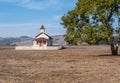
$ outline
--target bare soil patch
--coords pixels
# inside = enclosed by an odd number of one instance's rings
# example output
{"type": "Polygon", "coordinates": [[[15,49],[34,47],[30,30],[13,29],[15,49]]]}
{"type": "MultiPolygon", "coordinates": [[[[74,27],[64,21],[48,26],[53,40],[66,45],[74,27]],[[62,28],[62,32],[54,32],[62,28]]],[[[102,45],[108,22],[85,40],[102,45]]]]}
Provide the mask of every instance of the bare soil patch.
{"type": "MultiPolygon", "coordinates": [[[[20,51],[12,49],[2,49],[0,46],[0,83],[119,83],[120,81],[120,56],[112,56],[111,54],[110,47],[106,45],[107,46],[83,46],[71,47],[67,47],[67,49],[60,50],[42,51],[20,51]]],[[[119,51],[120,53],[120,48],[119,51]]]]}

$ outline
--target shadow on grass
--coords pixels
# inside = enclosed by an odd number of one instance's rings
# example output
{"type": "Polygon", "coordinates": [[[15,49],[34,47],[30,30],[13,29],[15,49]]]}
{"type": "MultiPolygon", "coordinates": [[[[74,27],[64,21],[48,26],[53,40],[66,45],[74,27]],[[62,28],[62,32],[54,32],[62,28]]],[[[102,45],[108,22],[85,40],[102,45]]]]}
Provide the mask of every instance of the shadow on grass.
{"type": "Polygon", "coordinates": [[[120,56],[120,54],[116,55],[108,54],[102,54],[97,56],[120,56]]]}

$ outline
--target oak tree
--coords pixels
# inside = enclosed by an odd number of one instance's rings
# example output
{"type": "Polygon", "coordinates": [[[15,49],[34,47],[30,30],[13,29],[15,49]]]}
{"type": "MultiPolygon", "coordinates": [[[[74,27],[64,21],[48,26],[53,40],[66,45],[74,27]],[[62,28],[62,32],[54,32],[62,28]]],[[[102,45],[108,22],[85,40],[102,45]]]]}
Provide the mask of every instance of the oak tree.
{"type": "Polygon", "coordinates": [[[79,44],[82,42],[87,42],[89,44],[94,44],[101,40],[104,40],[109,41],[107,40],[111,37],[114,28],[118,27],[117,25],[120,19],[119,20],[120,14],[120,0],[78,0],[74,9],[70,11],[68,11],[68,13],[61,17],[62,23],[61,23],[66,29],[65,40],[70,44],[78,45],[79,44]],[[115,25],[117,26],[114,26],[115,25]]]}

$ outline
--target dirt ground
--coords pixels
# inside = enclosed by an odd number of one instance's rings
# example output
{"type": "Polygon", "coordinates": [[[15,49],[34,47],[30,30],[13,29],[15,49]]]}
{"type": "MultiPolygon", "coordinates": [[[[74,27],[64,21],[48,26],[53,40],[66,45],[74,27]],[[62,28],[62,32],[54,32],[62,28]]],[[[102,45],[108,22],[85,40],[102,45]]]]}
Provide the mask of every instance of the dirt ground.
{"type": "MultiPolygon", "coordinates": [[[[110,47],[108,46],[79,46],[75,47],[67,47],[67,48],[62,50],[46,51],[23,51],[17,50],[17,51],[12,48],[6,47],[0,47],[0,83],[120,83],[120,56],[112,56],[110,51],[110,47]]],[[[120,50],[119,48],[119,52],[120,54],[120,50]]]]}

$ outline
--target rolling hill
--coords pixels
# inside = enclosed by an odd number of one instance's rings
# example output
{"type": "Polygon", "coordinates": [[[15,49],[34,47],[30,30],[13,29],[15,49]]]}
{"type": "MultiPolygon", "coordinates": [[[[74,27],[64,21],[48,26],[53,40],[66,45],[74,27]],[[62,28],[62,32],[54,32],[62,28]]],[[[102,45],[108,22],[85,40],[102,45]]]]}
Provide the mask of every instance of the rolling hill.
{"type": "MultiPolygon", "coordinates": [[[[1,46],[6,45],[18,45],[19,47],[19,45],[23,46],[23,45],[27,46],[32,45],[32,41],[34,38],[27,36],[20,36],[22,37],[18,37],[16,38],[12,37],[4,38],[0,37],[0,44],[1,46]]],[[[59,45],[64,46],[68,44],[64,41],[64,39],[63,35],[54,35],[56,36],[52,36],[53,40],[53,45],[59,45]]]]}

